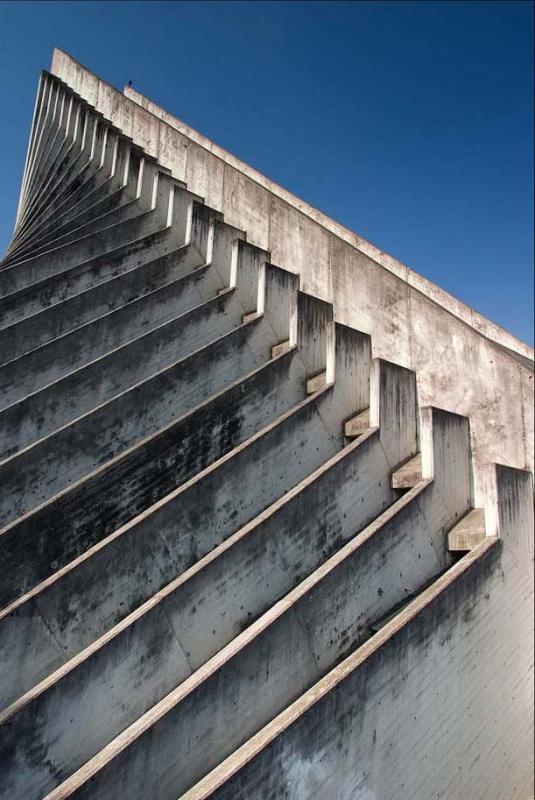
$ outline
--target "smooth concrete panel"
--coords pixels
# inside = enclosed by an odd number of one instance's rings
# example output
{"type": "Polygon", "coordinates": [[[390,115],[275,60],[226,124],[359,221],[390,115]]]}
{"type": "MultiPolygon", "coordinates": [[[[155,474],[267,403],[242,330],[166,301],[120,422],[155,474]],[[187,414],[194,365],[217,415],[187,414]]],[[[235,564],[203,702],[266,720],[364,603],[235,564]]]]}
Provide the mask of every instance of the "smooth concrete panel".
{"type": "Polygon", "coordinates": [[[160,162],[173,165],[172,173],[175,178],[184,181],[186,180],[186,165],[188,144],[188,140],[179,132],[167,125],[163,124],[158,124],[158,150],[157,157],[160,162]]]}
{"type": "MultiPolygon", "coordinates": [[[[196,193],[200,195],[209,206],[219,211],[223,211],[223,191],[225,166],[223,161],[216,160],[208,153],[193,142],[188,141],[185,179],[187,186],[195,186],[196,193]]],[[[233,224],[232,218],[227,221],[233,224]]]]}
{"type": "Polygon", "coordinates": [[[412,321],[413,329],[412,343],[413,363],[418,375],[418,386],[421,405],[433,404],[432,398],[440,397],[440,402],[434,402],[444,408],[469,417],[471,421],[475,480],[475,505],[485,506],[485,497],[482,473],[488,461],[499,461],[511,465],[526,466],[524,443],[527,420],[523,415],[521,391],[521,375],[529,376],[529,371],[511,359],[450,315],[432,305],[424,298],[411,294],[412,321]]]}

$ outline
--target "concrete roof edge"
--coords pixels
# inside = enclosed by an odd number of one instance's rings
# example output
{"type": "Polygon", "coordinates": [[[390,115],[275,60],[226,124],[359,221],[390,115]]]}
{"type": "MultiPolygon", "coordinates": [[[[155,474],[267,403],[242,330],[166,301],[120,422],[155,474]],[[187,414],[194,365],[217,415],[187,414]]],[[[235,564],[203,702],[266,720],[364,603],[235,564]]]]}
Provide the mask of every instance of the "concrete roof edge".
{"type": "MultiPolygon", "coordinates": [[[[382,267],[403,280],[411,287],[462,321],[486,339],[497,344],[513,357],[521,356],[520,362],[529,368],[533,366],[535,351],[532,347],[403,263],[267,177],[173,115],[133,88],[125,85],[122,93],[125,98],[143,108],[149,113],[177,130],[195,143],[248,177],[288,204],[361,252],[382,267]]],[[[58,62],[66,57],[88,74],[117,91],[113,86],[97,76],[67,52],[55,47],[50,72],[67,83],[57,66],[58,62]]]]}

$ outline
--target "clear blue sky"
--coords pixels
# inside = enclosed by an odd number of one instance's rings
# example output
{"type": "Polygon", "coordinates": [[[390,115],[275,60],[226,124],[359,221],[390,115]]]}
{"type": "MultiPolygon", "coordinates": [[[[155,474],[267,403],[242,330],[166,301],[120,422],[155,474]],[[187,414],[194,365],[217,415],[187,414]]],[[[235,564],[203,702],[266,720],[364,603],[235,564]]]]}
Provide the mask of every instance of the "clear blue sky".
{"type": "Polygon", "coordinates": [[[522,338],[533,342],[533,3],[529,2],[332,2],[176,2],[0,2],[0,166],[3,184],[0,199],[0,252],[10,239],[39,69],[49,67],[53,46],[61,47],[120,89],[130,79],[136,88],[250,164],[404,262],[522,338]]]}

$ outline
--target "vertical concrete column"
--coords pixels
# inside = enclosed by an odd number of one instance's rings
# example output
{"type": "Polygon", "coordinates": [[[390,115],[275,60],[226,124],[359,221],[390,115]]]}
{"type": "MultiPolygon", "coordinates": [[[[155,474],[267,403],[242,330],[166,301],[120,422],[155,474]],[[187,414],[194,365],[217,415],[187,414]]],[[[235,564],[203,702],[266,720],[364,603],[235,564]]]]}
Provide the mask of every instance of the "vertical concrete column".
{"type": "Polygon", "coordinates": [[[414,372],[382,359],[374,359],[372,364],[370,386],[370,427],[379,427],[381,444],[393,470],[418,452],[417,417],[417,400],[416,377],[414,372]]]}
{"type": "MultiPolygon", "coordinates": [[[[290,345],[297,345],[297,291],[299,287],[299,277],[274,265],[266,263],[265,259],[260,265],[257,306],[258,313],[265,313],[274,332],[279,342],[288,341],[290,345]]],[[[244,243],[240,243],[240,250],[246,247],[244,243]]],[[[259,254],[264,252],[254,248],[259,254]]],[[[248,248],[254,247],[247,244],[248,248]]]]}
{"type": "Polygon", "coordinates": [[[326,383],[334,382],[335,339],[333,309],[331,304],[300,291],[297,295],[297,344],[301,360],[305,365],[310,378],[325,372],[326,383]]]}
{"type": "Polygon", "coordinates": [[[439,492],[448,509],[457,516],[461,516],[471,508],[473,491],[472,460],[470,442],[470,426],[468,418],[434,407],[423,407],[420,413],[420,445],[422,461],[422,478],[434,478],[434,489],[439,492]]]}

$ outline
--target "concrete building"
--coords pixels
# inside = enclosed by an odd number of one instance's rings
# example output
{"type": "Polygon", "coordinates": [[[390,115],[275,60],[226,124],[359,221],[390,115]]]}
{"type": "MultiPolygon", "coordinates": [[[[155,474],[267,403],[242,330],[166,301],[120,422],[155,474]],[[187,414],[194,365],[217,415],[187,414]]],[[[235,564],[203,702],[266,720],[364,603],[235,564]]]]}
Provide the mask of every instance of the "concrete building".
{"type": "Polygon", "coordinates": [[[75,798],[135,800],[317,798],[348,800],[527,800],[533,793],[533,356],[531,349],[419,275],[250,168],[129,87],[119,92],[57,49],[50,70],[41,75],[13,239],[0,266],[0,553],[0,797],[12,800],[75,798]]]}

